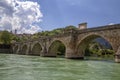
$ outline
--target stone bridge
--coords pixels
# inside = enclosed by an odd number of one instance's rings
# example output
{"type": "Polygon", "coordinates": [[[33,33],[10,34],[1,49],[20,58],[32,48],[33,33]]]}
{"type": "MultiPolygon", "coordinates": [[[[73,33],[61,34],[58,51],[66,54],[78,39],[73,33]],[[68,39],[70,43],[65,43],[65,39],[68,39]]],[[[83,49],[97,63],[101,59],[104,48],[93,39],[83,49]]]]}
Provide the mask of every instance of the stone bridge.
{"type": "Polygon", "coordinates": [[[100,26],[100,27],[84,29],[82,30],[72,30],[72,29],[61,34],[56,36],[47,37],[43,37],[36,40],[28,41],[19,43],[15,43],[13,47],[13,49],[14,53],[18,54],[29,55],[38,55],[46,57],[55,57],[57,55],[56,52],[55,48],[54,43],[58,41],[64,44],[66,49],[65,54],[65,58],[84,58],[85,50],[85,49],[89,43],[90,42],[95,39],[101,37],[99,38],[104,38],[105,40],[109,42],[112,47],[112,48],[115,52],[115,60],[116,62],[120,62],[120,24],[113,24],[115,25],[100,26]]]}

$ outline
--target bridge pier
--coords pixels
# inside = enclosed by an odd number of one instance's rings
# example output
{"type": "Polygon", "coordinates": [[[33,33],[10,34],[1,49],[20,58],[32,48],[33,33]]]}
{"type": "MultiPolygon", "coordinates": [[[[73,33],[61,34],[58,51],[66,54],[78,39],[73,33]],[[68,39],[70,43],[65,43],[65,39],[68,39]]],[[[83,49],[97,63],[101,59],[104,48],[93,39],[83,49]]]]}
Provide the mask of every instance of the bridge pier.
{"type": "MultiPolygon", "coordinates": [[[[74,55],[71,55],[67,56],[69,55],[65,56],[67,59],[79,59],[83,60],[84,58],[84,56],[79,56],[72,54],[74,55]]],[[[69,54],[69,53],[68,52],[68,54],[69,54]]]]}
{"type": "Polygon", "coordinates": [[[46,47],[41,51],[40,56],[43,57],[55,57],[58,56],[54,53],[48,53],[47,49],[46,48],[46,47]]]}
{"type": "Polygon", "coordinates": [[[115,54],[115,62],[120,63],[120,54],[115,54]]]}
{"type": "Polygon", "coordinates": [[[56,57],[56,55],[48,53],[43,53],[39,56],[44,57],[56,57]]]}
{"type": "Polygon", "coordinates": [[[75,51],[75,49],[67,48],[66,51],[65,58],[70,59],[84,59],[84,55],[77,54],[75,51]]]}

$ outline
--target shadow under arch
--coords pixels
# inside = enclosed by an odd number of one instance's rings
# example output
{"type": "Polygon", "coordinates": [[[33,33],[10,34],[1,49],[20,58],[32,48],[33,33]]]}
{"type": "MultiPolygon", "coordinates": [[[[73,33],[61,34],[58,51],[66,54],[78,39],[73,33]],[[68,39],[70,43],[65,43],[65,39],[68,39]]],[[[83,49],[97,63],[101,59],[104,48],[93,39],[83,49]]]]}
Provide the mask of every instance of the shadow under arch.
{"type": "Polygon", "coordinates": [[[23,55],[26,55],[27,54],[27,50],[28,46],[26,44],[22,46],[21,53],[19,54],[23,55]]]}
{"type": "Polygon", "coordinates": [[[84,37],[84,38],[80,40],[79,44],[78,44],[76,49],[76,53],[80,55],[80,57],[84,59],[85,53],[86,53],[86,49],[91,42],[95,40],[100,38],[105,40],[105,43],[106,41],[108,45],[109,44],[111,50],[113,50],[113,48],[110,42],[104,37],[100,35],[95,34],[91,34],[84,37]]]}
{"type": "Polygon", "coordinates": [[[40,44],[39,43],[35,43],[33,46],[32,50],[31,51],[30,55],[40,56],[40,52],[42,51],[42,48],[40,44]]]}
{"type": "Polygon", "coordinates": [[[66,50],[66,46],[65,45],[62,41],[58,40],[54,40],[56,41],[53,41],[51,45],[49,47],[48,51],[48,55],[54,57],[65,57],[66,50]]]}

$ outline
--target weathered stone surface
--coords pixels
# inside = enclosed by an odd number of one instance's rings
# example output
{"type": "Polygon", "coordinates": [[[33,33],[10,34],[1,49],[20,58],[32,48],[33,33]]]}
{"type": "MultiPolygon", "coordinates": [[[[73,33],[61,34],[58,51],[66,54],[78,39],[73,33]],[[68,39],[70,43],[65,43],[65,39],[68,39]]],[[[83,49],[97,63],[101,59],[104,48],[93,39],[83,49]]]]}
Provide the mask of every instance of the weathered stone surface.
{"type": "MultiPolygon", "coordinates": [[[[116,54],[119,55],[120,53],[120,47],[119,49],[120,43],[120,24],[116,24],[114,25],[110,25],[99,27],[86,29],[80,30],[72,30],[65,32],[62,34],[55,36],[41,38],[37,39],[39,40],[27,41],[23,43],[15,43],[13,47],[13,49],[14,53],[19,54],[25,54],[29,55],[30,54],[34,54],[34,53],[39,55],[40,53],[40,56],[56,56],[56,54],[54,54],[54,51],[50,52],[49,49],[50,49],[53,42],[58,41],[62,42],[65,45],[66,49],[65,57],[68,58],[84,58],[84,52],[87,44],[92,40],[98,37],[101,37],[108,41],[111,45],[116,54]],[[39,47],[34,46],[37,44],[39,44],[39,47]],[[34,51],[34,49],[39,50],[39,53],[38,51],[34,51]]],[[[115,60],[116,62],[120,62],[120,58],[115,56],[115,60]]]]}

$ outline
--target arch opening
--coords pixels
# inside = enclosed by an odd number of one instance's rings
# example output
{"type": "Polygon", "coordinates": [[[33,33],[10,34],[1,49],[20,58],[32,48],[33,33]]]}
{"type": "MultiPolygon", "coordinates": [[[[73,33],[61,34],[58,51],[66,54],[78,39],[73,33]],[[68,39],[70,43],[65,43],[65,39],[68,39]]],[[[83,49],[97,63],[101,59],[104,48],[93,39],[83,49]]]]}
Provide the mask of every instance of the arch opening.
{"type": "Polygon", "coordinates": [[[53,42],[50,46],[48,52],[49,55],[55,57],[65,57],[66,47],[65,46],[61,41],[57,40],[53,42]]]}
{"type": "Polygon", "coordinates": [[[21,54],[24,55],[27,53],[27,45],[25,45],[22,47],[21,54]]]}
{"type": "Polygon", "coordinates": [[[104,38],[98,35],[91,35],[89,36],[88,36],[82,40],[79,44],[77,48],[77,54],[78,54],[85,59],[106,59],[104,60],[109,59],[113,59],[114,57],[114,51],[110,43],[111,42],[109,42],[104,38]]]}
{"type": "Polygon", "coordinates": [[[33,47],[31,52],[30,55],[34,55],[39,56],[42,49],[41,45],[38,43],[36,43],[33,47]]]}

